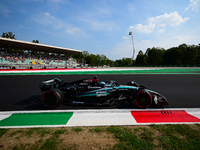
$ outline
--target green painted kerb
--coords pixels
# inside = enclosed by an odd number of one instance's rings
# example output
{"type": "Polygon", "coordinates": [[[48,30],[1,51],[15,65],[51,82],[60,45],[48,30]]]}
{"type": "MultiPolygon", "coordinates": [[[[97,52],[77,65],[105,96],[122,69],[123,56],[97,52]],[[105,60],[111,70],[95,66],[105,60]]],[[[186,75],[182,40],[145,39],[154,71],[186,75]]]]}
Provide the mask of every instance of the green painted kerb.
{"type": "Polygon", "coordinates": [[[0,122],[0,126],[27,126],[44,125],[66,125],[69,119],[72,117],[73,113],[74,112],[64,112],[62,113],[38,113],[20,114],[13,114],[9,117],[1,121],[0,122]]]}

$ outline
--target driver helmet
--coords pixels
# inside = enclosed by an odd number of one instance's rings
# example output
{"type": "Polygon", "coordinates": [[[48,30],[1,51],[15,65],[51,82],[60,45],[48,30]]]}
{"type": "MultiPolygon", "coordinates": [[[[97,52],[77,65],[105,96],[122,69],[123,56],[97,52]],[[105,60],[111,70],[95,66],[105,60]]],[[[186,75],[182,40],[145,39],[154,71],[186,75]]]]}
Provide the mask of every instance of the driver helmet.
{"type": "Polygon", "coordinates": [[[98,77],[96,76],[94,76],[92,81],[94,82],[92,83],[98,83],[98,77]]]}
{"type": "Polygon", "coordinates": [[[99,85],[105,85],[105,82],[101,81],[103,82],[99,82],[99,85]]]}

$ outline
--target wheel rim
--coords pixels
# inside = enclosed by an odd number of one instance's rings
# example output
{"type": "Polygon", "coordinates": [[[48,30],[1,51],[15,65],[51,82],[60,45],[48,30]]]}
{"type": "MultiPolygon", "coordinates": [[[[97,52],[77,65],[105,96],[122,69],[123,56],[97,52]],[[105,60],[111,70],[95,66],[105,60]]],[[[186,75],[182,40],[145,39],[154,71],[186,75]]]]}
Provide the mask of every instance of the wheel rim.
{"type": "Polygon", "coordinates": [[[150,94],[147,92],[142,92],[144,91],[140,92],[136,95],[135,100],[136,105],[141,108],[145,108],[149,107],[152,103],[152,98],[150,94]]]}
{"type": "Polygon", "coordinates": [[[43,104],[47,107],[49,108],[53,108],[56,107],[59,101],[58,95],[55,93],[51,91],[44,93],[42,99],[43,104]]]}

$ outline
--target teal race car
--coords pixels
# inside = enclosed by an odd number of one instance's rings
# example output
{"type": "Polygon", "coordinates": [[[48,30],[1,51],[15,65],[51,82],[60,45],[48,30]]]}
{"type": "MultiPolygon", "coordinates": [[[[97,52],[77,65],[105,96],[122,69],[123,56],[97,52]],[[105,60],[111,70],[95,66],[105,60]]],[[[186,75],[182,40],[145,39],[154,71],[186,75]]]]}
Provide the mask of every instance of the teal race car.
{"type": "Polygon", "coordinates": [[[130,82],[125,85],[121,85],[116,82],[112,80],[106,81],[101,81],[100,82],[96,75],[95,77],[88,79],[82,79],[77,81],[69,82],[63,82],[63,80],[56,78],[47,81],[43,81],[43,84],[39,86],[43,94],[42,97],[42,101],[45,107],[49,108],[53,108],[57,106],[61,103],[69,105],[92,105],[99,106],[112,105],[120,103],[126,101],[130,103],[135,105],[140,108],[145,108],[152,107],[160,105],[161,106],[169,104],[166,98],[160,94],[154,91],[148,89],[144,86],[137,83],[133,81],[130,82]]]}

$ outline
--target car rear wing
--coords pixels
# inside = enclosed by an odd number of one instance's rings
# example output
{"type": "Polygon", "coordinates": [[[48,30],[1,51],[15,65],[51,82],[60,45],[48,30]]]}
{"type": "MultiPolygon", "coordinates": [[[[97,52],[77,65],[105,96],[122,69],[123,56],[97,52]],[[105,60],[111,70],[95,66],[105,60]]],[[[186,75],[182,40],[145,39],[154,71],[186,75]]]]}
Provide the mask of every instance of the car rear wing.
{"type": "Polygon", "coordinates": [[[62,83],[64,81],[58,78],[55,78],[50,80],[45,81],[41,82],[47,85],[50,85],[56,83],[62,83]]]}
{"type": "Polygon", "coordinates": [[[41,82],[43,83],[43,85],[39,85],[40,88],[42,92],[44,92],[55,88],[59,88],[59,87],[63,81],[63,80],[56,78],[53,79],[41,82]]]}

